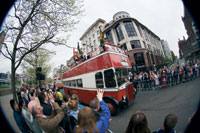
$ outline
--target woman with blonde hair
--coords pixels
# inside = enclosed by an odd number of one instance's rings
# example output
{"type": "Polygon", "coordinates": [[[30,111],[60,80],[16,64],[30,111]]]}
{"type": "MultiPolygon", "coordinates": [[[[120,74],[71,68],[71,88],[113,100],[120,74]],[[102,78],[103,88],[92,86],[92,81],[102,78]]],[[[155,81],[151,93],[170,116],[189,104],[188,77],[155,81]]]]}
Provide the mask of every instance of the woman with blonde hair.
{"type": "Polygon", "coordinates": [[[101,112],[98,119],[97,119],[93,110],[94,109],[88,108],[90,107],[85,107],[85,108],[79,111],[78,118],[78,124],[75,130],[76,133],[104,133],[108,130],[110,117],[110,113],[109,109],[107,105],[103,100],[103,96],[104,92],[102,89],[98,89],[97,92],[97,96],[96,96],[99,102],[99,108],[101,108],[101,112]]]}
{"type": "Polygon", "coordinates": [[[96,127],[96,118],[94,113],[92,109],[88,107],[85,107],[85,108],[79,111],[78,118],[78,125],[76,126],[75,133],[98,133],[98,129],[96,127]]]}

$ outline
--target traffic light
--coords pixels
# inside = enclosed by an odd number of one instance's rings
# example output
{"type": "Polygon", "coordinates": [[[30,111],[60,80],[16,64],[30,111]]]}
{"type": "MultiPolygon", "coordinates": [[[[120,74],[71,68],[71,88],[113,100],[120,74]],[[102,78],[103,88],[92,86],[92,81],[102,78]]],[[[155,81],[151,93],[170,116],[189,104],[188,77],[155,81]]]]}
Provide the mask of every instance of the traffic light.
{"type": "Polygon", "coordinates": [[[36,69],[36,73],[39,72],[37,73],[42,72],[42,67],[37,67],[36,69]]]}
{"type": "Polygon", "coordinates": [[[42,74],[42,67],[37,67],[36,70],[36,80],[45,80],[45,76],[46,75],[42,74]]]}

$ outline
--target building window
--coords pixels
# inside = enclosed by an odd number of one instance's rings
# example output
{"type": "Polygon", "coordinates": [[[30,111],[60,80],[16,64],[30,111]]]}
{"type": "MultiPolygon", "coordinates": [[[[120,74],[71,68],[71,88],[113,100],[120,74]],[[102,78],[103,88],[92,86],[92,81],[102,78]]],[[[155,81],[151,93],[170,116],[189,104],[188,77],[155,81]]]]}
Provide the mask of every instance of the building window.
{"type": "Polygon", "coordinates": [[[96,40],[93,40],[93,45],[96,45],[96,40]]]}
{"type": "Polygon", "coordinates": [[[141,45],[139,40],[134,40],[130,41],[130,42],[132,49],[137,48],[141,48],[141,45]]]}
{"type": "Polygon", "coordinates": [[[118,24],[115,28],[115,30],[117,35],[118,41],[120,41],[124,39],[124,36],[121,29],[120,25],[118,24]]]}
{"type": "Polygon", "coordinates": [[[95,34],[93,34],[93,38],[95,38],[95,34]]]}
{"type": "Polygon", "coordinates": [[[128,50],[127,49],[126,43],[123,44],[119,47],[124,50],[128,50]]]}
{"type": "Polygon", "coordinates": [[[109,41],[113,41],[112,35],[110,30],[106,32],[106,37],[109,41]]]}
{"type": "Polygon", "coordinates": [[[126,31],[129,37],[133,36],[137,36],[136,31],[134,27],[132,22],[130,21],[125,21],[124,23],[126,31]]]}
{"type": "Polygon", "coordinates": [[[143,53],[135,53],[134,56],[135,62],[137,66],[141,66],[145,65],[144,57],[143,53]]]}
{"type": "Polygon", "coordinates": [[[138,27],[139,32],[141,37],[143,37],[143,35],[140,27],[138,27]]]}
{"type": "Polygon", "coordinates": [[[97,35],[101,34],[100,33],[99,29],[98,31],[97,29],[97,35]]]}
{"type": "Polygon", "coordinates": [[[103,80],[103,76],[102,72],[99,72],[95,74],[96,86],[96,88],[104,88],[103,80]]]}
{"type": "Polygon", "coordinates": [[[144,40],[143,42],[144,46],[147,50],[147,46],[144,40]]]}
{"type": "Polygon", "coordinates": [[[105,84],[106,88],[112,88],[116,87],[116,82],[114,73],[113,69],[109,69],[104,71],[105,84]]]}

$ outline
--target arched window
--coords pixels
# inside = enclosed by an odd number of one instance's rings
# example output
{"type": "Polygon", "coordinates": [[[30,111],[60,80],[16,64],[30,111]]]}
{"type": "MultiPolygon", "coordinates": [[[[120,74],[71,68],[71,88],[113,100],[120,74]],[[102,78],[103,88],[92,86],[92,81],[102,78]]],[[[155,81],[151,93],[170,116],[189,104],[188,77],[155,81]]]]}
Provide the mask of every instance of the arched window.
{"type": "Polygon", "coordinates": [[[135,53],[134,56],[135,62],[137,66],[141,66],[145,65],[144,56],[145,55],[141,52],[142,53],[135,53]]]}

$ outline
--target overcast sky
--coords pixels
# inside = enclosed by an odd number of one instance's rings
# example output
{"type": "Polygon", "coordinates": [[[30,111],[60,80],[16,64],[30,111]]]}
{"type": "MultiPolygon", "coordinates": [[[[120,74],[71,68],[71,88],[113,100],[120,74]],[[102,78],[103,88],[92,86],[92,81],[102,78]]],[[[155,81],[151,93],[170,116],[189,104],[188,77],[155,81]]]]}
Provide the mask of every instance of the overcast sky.
{"type": "MultiPolygon", "coordinates": [[[[147,27],[162,39],[167,40],[169,44],[170,49],[174,51],[175,55],[178,55],[178,39],[184,37],[182,36],[187,36],[181,17],[183,16],[183,5],[181,0],[122,0],[84,0],[84,7],[85,11],[80,19],[80,23],[76,25],[76,29],[69,34],[71,34],[68,45],[76,47],[78,41],[80,37],[87,29],[87,28],[99,18],[103,18],[107,22],[111,21],[114,14],[120,11],[125,11],[129,13],[131,17],[136,19],[147,27]]],[[[66,60],[70,58],[73,50],[62,46],[57,47],[51,46],[50,48],[57,52],[52,58],[50,62],[54,68],[62,64],[66,64],[66,60]]],[[[10,71],[10,64],[9,60],[2,58],[2,55],[0,55],[0,72],[5,72],[10,71]]]]}

